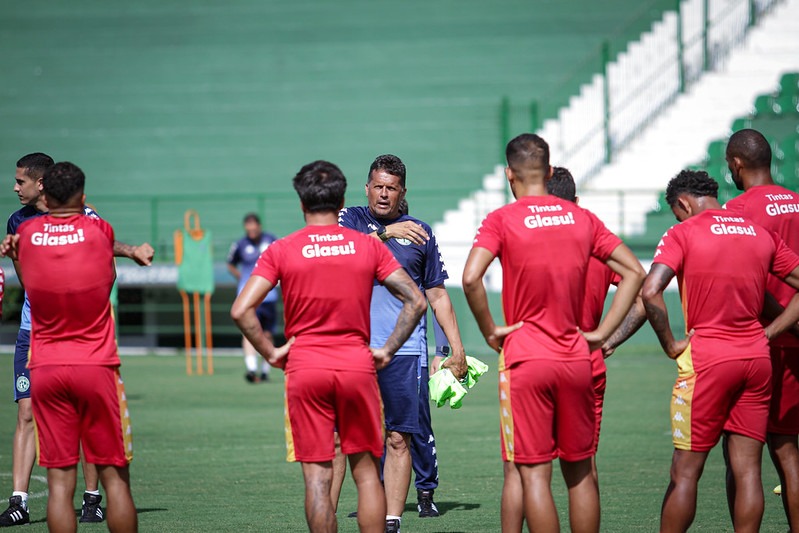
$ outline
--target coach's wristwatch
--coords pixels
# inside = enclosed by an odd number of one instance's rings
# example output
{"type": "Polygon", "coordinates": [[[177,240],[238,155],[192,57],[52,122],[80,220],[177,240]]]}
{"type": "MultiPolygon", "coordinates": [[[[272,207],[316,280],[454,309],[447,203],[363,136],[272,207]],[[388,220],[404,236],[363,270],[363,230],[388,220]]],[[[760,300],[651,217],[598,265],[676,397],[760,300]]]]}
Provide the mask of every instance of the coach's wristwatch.
{"type": "Polygon", "coordinates": [[[389,238],[387,235],[387,229],[384,225],[380,225],[376,231],[377,235],[381,240],[381,241],[385,242],[389,240],[389,238]]]}

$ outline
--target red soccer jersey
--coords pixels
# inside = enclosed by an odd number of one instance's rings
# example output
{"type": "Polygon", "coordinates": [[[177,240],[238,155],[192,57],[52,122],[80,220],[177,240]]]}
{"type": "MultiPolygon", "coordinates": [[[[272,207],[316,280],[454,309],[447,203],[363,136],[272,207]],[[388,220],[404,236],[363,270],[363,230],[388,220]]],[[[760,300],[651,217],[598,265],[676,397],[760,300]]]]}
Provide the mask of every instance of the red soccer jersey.
{"type": "MultiPolygon", "coordinates": [[[[728,201],[725,206],[728,211],[748,217],[781,237],[792,251],[799,254],[799,195],[778,185],[765,185],[753,187],[741,195],[728,201]]],[[[770,275],[767,284],[767,289],[777,300],[781,305],[786,306],[796,291],[777,277],[770,275]]],[[[773,345],[799,347],[799,339],[787,332],[773,341],[773,345]]]]}
{"type": "Polygon", "coordinates": [[[600,323],[604,307],[605,301],[611,285],[616,285],[621,281],[621,277],[612,270],[603,262],[594,257],[590,257],[586,278],[586,288],[585,299],[579,324],[582,331],[592,331],[596,329],[600,323]]]}
{"type": "Polygon", "coordinates": [[[32,330],[30,368],[48,365],[87,365],[118,366],[120,361],[118,356],[110,300],[110,293],[116,276],[113,258],[114,231],[107,222],[81,214],[63,218],[46,215],[30,219],[19,227],[18,259],[25,288],[31,305],[32,330]]]}
{"type": "Polygon", "coordinates": [[[507,324],[524,321],[524,326],[507,337],[503,350],[507,366],[522,360],[547,359],[564,360],[589,359],[588,345],[578,330],[585,294],[586,275],[590,257],[594,256],[604,262],[622,241],[603,225],[595,215],[573,203],[551,196],[527,196],[490,213],[483,222],[474,241],[474,246],[485,248],[500,259],[503,270],[503,308],[507,324]]]}
{"type": "Polygon", "coordinates": [[[373,358],[369,349],[370,327],[370,301],[375,279],[382,283],[391,273],[402,268],[388,249],[378,240],[357,231],[335,225],[323,226],[309,226],[273,243],[258,259],[252,274],[265,278],[275,285],[280,281],[284,298],[285,332],[287,338],[296,337],[287,360],[286,373],[302,368],[338,370],[342,369],[374,372],[373,358]]]}
{"type": "Polygon", "coordinates": [[[799,259],[778,236],[747,218],[733,215],[725,210],[707,210],[671,228],[664,235],[655,252],[654,262],[666,265],[677,274],[686,322],[686,330],[695,330],[690,347],[690,355],[695,371],[726,360],[769,356],[768,343],[758,319],[762,309],[766,283],[769,272],[784,278],[799,265],[799,259]]]}

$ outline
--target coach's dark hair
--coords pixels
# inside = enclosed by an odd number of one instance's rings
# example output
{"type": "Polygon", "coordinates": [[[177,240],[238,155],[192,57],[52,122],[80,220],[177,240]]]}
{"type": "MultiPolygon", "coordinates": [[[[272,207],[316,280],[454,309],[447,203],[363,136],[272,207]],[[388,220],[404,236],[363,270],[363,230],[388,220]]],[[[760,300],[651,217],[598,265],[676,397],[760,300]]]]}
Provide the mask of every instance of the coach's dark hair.
{"type": "Polygon", "coordinates": [[[398,206],[399,213],[401,216],[410,214],[409,213],[409,206],[407,200],[404,198],[402,198],[399,203],[398,206]]]}
{"type": "Polygon", "coordinates": [[[329,211],[338,212],[343,206],[346,189],[346,179],[339,167],[332,163],[322,160],[317,160],[302,167],[293,179],[293,185],[298,194],[306,212],[316,213],[329,211]]]}
{"type": "Polygon", "coordinates": [[[676,204],[679,195],[686,194],[696,197],[710,197],[717,198],[718,194],[718,183],[704,171],[683,170],[668,183],[666,191],[666,200],[671,208],[676,204]]]}
{"type": "Polygon", "coordinates": [[[574,179],[569,170],[563,167],[555,166],[553,169],[552,175],[546,183],[548,193],[555,196],[568,201],[576,202],[576,187],[574,179]]]}
{"type": "Polygon", "coordinates": [[[523,176],[531,172],[538,171],[548,172],[549,168],[549,147],[545,140],[536,134],[525,133],[518,136],[513,139],[507,144],[506,151],[506,157],[508,165],[514,172],[523,176]]]}
{"type": "Polygon", "coordinates": [[[16,166],[20,169],[24,169],[24,173],[33,180],[37,180],[43,177],[46,170],[54,164],[54,160],[48,155],[40,152],[28,154],[18,160],[16,166]]]}
{"type": "Polygon", "coordinates": [[[254,222],[260,225],[261,223],[260,217],[255,213],[254,212],[250,212],[245,215],[243,219],[243,224],[245,224],[249,222],[254,222]]]}
{"type": "Polygon", "coordinates": [[[769,168],[771,164],[772,154],[771,146],[766,138],[759,132],[753,129],[744,129],[734,133],[730,138],[726,149],[726,153],[729,158],[737,157],[741,160],[746,168],[755,169],[769,168]]]}
{"type": "Polygon", "coordinates": [[[400,184],[404,189],[406,186],[406,167],[400,158],[391,154],[385,154],[377,157],[373,162],[370,167],[367,180],[367,183],[371,182],[373,172],[376,171],[381,170],[400,179],[400,184]]]}
{"type": "Polygon", "coordinates": [[[54,208],[53,201],[59,206],[66,204],[76,196],[82,195],[84,191],[85,181],[85,176],[82,170],[71,162],[60,162],[53,165],[46,170],[43,176],[42,181],[43,193],[46,195],[49,206],[54,208]]]}

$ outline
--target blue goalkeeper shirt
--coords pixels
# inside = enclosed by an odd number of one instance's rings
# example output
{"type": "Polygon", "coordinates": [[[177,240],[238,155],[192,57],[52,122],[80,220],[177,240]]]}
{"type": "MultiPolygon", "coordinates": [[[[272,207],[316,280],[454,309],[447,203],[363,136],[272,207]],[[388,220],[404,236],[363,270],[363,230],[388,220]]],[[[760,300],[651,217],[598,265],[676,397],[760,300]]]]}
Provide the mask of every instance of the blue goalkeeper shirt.
{"type": "MultiPolygon", "coordinates": [[[[430,236],[430,241],[421,245],[416,245],[404,239],[390,239],[385,244],[422,292],[428,289],[442,285],[448,277],[436,240],[429,225],[409,215],[404,215],[392,220],[376,219],[366,206],[343,208],[339,214],[339,225],[369,234],[376,231],[378,227],[409,220],[420,224],[430,236]]],[[[371,322],[371,334],[370,345],[377,348],[382,347],[393,331],[403,304],[380,284],[376,283],[373,289],[370,312],[371,322]]],[[[427,356],[426,324],[424,315],[406,343],[397,351],[395,355],[427,356]]]]}

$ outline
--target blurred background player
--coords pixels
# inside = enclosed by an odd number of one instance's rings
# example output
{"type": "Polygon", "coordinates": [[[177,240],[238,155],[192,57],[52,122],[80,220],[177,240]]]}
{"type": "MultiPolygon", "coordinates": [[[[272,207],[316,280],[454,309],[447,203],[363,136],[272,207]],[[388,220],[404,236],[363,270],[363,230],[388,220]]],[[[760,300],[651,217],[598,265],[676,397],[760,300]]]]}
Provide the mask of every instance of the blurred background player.
{"type": "MultiPolygon", "coordinates": [[[[744,129],[731,135],[726,150],[726,157],[734,184],[743,194],[728,201],[725,206],[728,211],[748,217],[771,231],[776,232],[795,253],[799,253],[799,195],[774,183],[771,174],[772,151],[768,140],[756,130],[744,129]]],[[[767,443],[770,455],[781,482],[781,498],[791,531],[799,531],[799,393],[799,339],[788,332],[770,340],[770,353],[772,364],[772,396],[769,413],[767,443]]],[[[765,310],[764,325],[778,313],[780,306],[786,306],[796,291],[774,275],[768,277],[767,292],[777,300],[765,310]]],[[[730,483],[729,490],[731,509],[735,493],[734,483],[730,483]]]]}
{"type": "MultiPolygon", "coordinates": [[[[559,522],[551,491],[552,460],[558,457],[568,490],[570,526],[574,532],[598,532],[600,516],[598,485],[592,473],[596,426],[596,416],[590,351],[596,350],[621,322],[633,302],[645,275],[633,253],[592,214],[565,200],[547,194],[546,181],[551,173],[548,144],[537,135],[523,134],[508,142],[506,174],[516,201],[489,214],[478,231],[463,274],[464,293],[488,346],[501,353],[499,365],[502,448],[505,473],[521,479],[524,516],[531,531],[558,532],[559,522]],[[596,330],[581,334],[579,327],[585,298],[586,275],[591,255],[607,263],[621,278],[608,314],[596,330]],[[497,326],[490,312],[483,276],[496,256],[503,266],[503,309],[510,326],[497,326]]],[[[501,516],[503,529],[518,530],[518,493],[503,490],[501,516]]]]}
{"type": "Polygon", "coordinates": [[[110,225],[96,217],[84,216],[84,173],[75,165],[65,162],[48,167],[41,181],[49,213],[31,218],[18,227],[16,235],[7,236],[0,251],[7,252],[17,261],[30,303],[32,332],[29,368],[34,386],[31,397],[37,428],[39,463],[47,469],[48,487],[47,522],[49,531],[74,532],[78,527],[73,504],[81,447],[87,463],[96,465],[107,496],[107,523],[111,532],[137,532],[137,515],[130,492],[128,465],[133,455],[124,389],[120,374],[110,295],[116,275],[114,264],[114,235],[110,225]]]}
{"type": "MultiPolygon", "coordinates": [[[[451,345],[453,355],[444,363],[458,379],[464,377],[466,372],[465,354],[461,341],[456,318],[444,282],[448,277],[432,230],[427,224],[408,215],[400,215],[399,204],[406,194],[406,169],[404,163],[395,155],[381,155],[376,158],[370,167],[366,184],[367,206],[349,207],[341,210],[338,221],[341,226],[357,230],[383,242],[424,293],[451,345]]],[[[419,357],[427,357],[426,328],[419,322],[410,338],[397,352],[396,356],[388,366],[378,373],[387,431],[386,450],[383,473],[387,502],[386,531],[399,531],[409,488],[412,465],[410,446],[411,435],[420,432],[419,419],[419,357]]],[[[376,286],[372,295],[371,312],[371,345],[380,346],[388,335],[400,309],[400,302],[384,289],[376,286]]]]}
{"type": "MultiPolygon", "coordinates": [[[[260,219],[255,213],[248,213],[243,220],[245,236],[232,244],[227,257],[227,269],[237,281],[237,294],[240,293],[250,276],[258,258],[278,237],[263,231],[260,219]]],[[[246,370],[245,379],[251,383],[268,380],[270,365],[265,361],[260,361],[260,375],[258,371],[260,357],[247,338],[243,337],[242,341],[246,370]]],[[[277,302],[279,298],[279,290],[276,286],[266,296],[257,309],[257,315],[263,329],[272,343],[273,341],[277,317],[277,302]]]]}
{"type": "MultiPolygon", "coordinates": [[[[29,522],[28,493],[30,478],[36,454],[33,415],[30,397],[31,385],[30,374],[27,368],[31,329],[30,306],[26,292],[21,315],[21,321],[15,348],[14,369],[15,400],[19,408],[12,452],[12,495],[9,500],[9,506],[0,516],[0,526],[22,525],[29,522]]],[[[43,173],[54,163],[51,157],[42,153],[32,153],[21,157],[16,166],[14,190],[23,206],[8,218],[7,235],[15,234],[20,224],[28,219],[44,215],[48,209],[41,193],[43,173]]],[[[83,463],[86,488],[83,498],[81,522],[97,522],[103,519],[96,467],[83,463]]],[[[139,246],[131,246],[114,240],[114,256],[128,257],[141,265],[149,265],[153,257],[153,249],[147,242],[139,246]]],[[[14,265],[20,282],[24,287],[24,280],[21,275],[19,262],[15,260],[14,265]]],[[[90,208],[84,206],[84,214],[98,219],[97,214],[90,208]]]]}
{"type": "Polygon", "coordinates": [[[746,217],[723,210],[717,200],[718,184],[703,171],[682,171],[667,185],[666,200],[679,223],[666,230],[655,252],[653,264],[642,291],[647,316],[666,354],[677,361],[679,374],[673,390],[671,406],[672,434],[674,446],[670,483],[665,495],[661,513],[661,532],[684,532],[689,528],[695,516],[698,482],[709,452],[724,434],[726,438],[729,461],[736,488],[733,521],[735,532],[759,531],[764,506],[761,475],[761,454],[766,435],[771,388],[771,366],[767,341],[795,324],[799,316],[799,295],[792,300],[787,310],[764,329],[758,320],[763,308],[768,272],[783,278],[795,288],[799,288],[799,259],[778,236],[746,217]],[[676,340],[671,330],[663,292],[676,274],[688,333],[684,339],[676,340]]]}
{"type": "Polygon", "coordinates": [[[346,181],[338,167],[325,161],[317,161],[303,167],[293,180],[300,199],[307,227],[273,243],[258,261],[251,277],[233,304],[230,315],[259,353],[273,365],[285,365],[289,460],[300,460],[305,481],[307,523],[312,532],[335,532],[337,524],[330,493],[335,453],[334,426],[338,429],[343,453],[347,455],[358,492],[358,521],[361,531],[382,532],[385,527],[386,501],[379,475],[379,458],[383,453],[383,434],[380,395],[374,370],[385,367],[415,329],[426,308],[421,292],[388,250],[377,241],[358,232],[337,226],[337,213],[343,207],[346,181]],[[369,307],[375,279],[385,286],[400,304],[401,308],[383,345],[370,348],[369,307]],[[260,327],[256,312],[265,295],[278,283],[282,284],[285,300],[286,335],[291,339],[284,347],[276,349],[260,327]]]}

